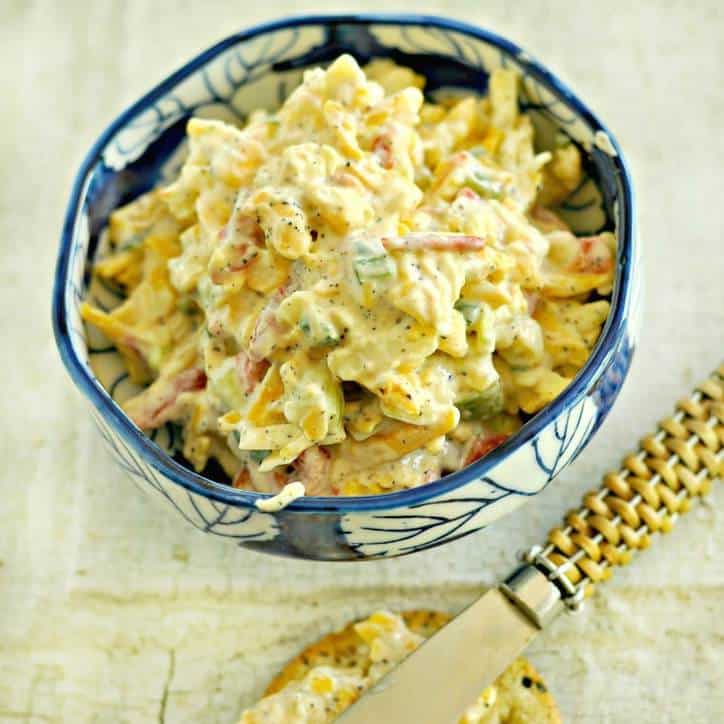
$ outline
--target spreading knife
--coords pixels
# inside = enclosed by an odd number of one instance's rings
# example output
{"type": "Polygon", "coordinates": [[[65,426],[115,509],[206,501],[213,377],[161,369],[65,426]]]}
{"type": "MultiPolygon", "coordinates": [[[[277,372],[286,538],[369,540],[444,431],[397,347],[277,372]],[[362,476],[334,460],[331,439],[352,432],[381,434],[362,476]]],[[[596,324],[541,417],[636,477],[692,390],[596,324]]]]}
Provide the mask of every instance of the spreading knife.
{"type": "Polygon", "coordinates": [[[709,492],[713,481],[722,477],[724,466],[724,363],[688,397],[677,404],[675,413],[661,421],[656,432],[641,439],[638,451],[625,457],[619,469],[604,476],[600,487],[584,496],[582,507],[567,514],[564,526],[550,530],[546,546],[536,546],[521,556],[523,564],[495,588],[491,589],[425,642],[369,690],[337,720],[342,724],[454,724],[477,697],[551,621],[564,611],[578,611],[597,584],[609,578],[614,566],[627,564],[635,551],[649,547],[653,533],[668,533],[679,515],[689,510],[693,501],[709,492]]]}

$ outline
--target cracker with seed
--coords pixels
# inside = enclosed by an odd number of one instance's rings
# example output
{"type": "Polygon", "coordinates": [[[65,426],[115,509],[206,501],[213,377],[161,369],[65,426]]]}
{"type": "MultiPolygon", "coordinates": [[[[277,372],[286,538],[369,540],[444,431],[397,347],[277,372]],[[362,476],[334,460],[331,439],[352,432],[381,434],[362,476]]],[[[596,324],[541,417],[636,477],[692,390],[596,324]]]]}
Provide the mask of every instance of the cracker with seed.
{"type": "MultiPolygon", "coordinates": [[[[459,724],[560,724],[561,718],[554,700],[540,676],[526,659],[518,658],[498,678],[470,707],[461,719],[459,724]]],[[[369,646],[355,628],[361,622],[353,622],[340,630],[329,634],[307,647],[286,665],[267,687],[264,698],[277,694],[290,685],[303,681],[310,672],[328,667],[335,670],[360,672],[366,675],[372,665],[369,646]]],[[[450,620],[450,616],[442,611],[412,610],[399,614],[408,629],[423,638],[429,637],[450,620]]],[[[330,721],[357,698],[358,691],[330,707],[330,721]]],[[[251,717],[241,721],[255,721],[251,717]]],[[[374,620],[374,616],[365,621],[374,620]]]]}

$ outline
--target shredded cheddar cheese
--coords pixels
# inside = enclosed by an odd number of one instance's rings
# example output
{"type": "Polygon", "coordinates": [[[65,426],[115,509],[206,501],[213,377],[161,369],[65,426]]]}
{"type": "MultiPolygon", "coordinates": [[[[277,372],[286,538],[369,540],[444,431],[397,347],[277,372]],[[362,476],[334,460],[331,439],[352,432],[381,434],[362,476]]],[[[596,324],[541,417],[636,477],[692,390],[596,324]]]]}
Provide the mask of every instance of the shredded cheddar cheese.
{"type": "Polygon", "coordinates": [[[147,431],[169,422],[181,426],[185,456],[198,472],[216,458],[235,485],[276,494],[291,480],[300,480],[309,495],[370,494],[420,485],[469,463],[501,442],[521,424],[521,414],[534,414],[558,395],[586,361],[607,316],[615,263],[615,238],[610,232],[579,239],[547,206],[561,201],[581,180],[581,154],[574,144],[537,154],[531,120],[518,110],[518,76],[504,68],[491,73],[489,95],[429,103],[423,95],[424,80],[410,70],[378,59],[365,70],[346,54],[325,69],[310,70],[276,113],[256,111],[242,129],[217,120],[192,118],[187,125],[189,153],[177,179],[112,212],[106,234],[106,253],[95,263],[94,276],[122,285],[128,298],[110,312],[83,304],[82,316],[115,343],[134,381],[148,386],[124,407],[137,426],[147,431]]]}

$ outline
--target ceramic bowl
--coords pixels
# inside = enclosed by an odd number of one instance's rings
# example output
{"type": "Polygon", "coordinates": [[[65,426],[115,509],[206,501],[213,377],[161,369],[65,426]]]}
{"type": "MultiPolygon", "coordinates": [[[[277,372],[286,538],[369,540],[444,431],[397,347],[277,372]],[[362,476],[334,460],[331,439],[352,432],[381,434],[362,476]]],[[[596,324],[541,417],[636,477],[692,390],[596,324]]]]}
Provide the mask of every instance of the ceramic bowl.
{"type": "MultiPolygon", "coordinates": [[[[352,15],[286,19],[234,34],[196,57],[120,115],[94,144],[80,168],[71,195],[60,246],[53,299],[54,328],[61,356],[74,382],[87,398],[100,433],[117,461],[150,497],[157,499],[200,530],[233,543],[262,551],[313,559],[354,560],[395,556],[427,549],[478,531],[539,493],[583,450],[609,411],[628,371],[635,343],[640,271],[631,180],[618,143],[590,110],[546,68],[508,40],[480,28],[436,17],[352,15]],[[134,391],[114,348],[83,325],[79,313],[99,235],[112,209],[176,174],[182,160],[184,131],[189,116],[199,115],[242,120],[253,108],[277,106],[300,80],[304,69],[327,63],[345,51],[364,63],[375,57],[390,57],[426,76],[429,94],[456,88],[484,94],[489,72],[500,65],[518,69],[522,77],[521,107],[532,115],[541,148],[552,146],[555,132],[564,132],[585,151],[585,180],[563,205],[562,214],[578,233],[615,229],[618,239],[618,262],[610,316],[592,356],[565,393],[527,422],[517,434],[483,459],[436,482],[402,492],[366,497],[300,499],[276,515],[256,510],[257,493],[233,489],[192,472],[171,456],[178,436],[171,425],[147,438],[128,420],[117,404],[134,391]]],[[[113,290],[100,291],[96,303],[113,304],[113,290]]]]}

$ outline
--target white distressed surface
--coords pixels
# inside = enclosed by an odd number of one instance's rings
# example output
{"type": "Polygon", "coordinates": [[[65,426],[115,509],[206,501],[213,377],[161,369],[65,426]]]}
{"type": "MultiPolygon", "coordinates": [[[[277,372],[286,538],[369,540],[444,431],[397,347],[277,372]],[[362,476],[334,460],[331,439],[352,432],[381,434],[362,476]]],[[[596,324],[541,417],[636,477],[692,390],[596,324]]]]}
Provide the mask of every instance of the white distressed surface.
{"type": "MultiPolygon", "coordinates": [[[[186,528],[145,501],[111,464],[57,358],[49,327],[50,284],[56,245],[69,185],[83,153],[107,122],[143,91],[204,46],[239,27],[295,11],[299,4],[282,0],[254,3],[127,0],[65,3],[6,0],[0,5],[0,254],[0,326],[6,361],[0,378],[2,477],[0,512],[0,722],[232,722],[283,661],[316,636],[374,608],[420,605],[457,609],[510,567],[515,549],[539,541],[567,508],[693,384],[719,362],[724,350],[724,307],[721,214],[724,99],[724,18],[717,2],[624,4],[522,1],[397,2],[397,8],[454,15],[509,35],[560,73],[607,121],[627,151],[636,178],[648,270],[647,312],[643,340],[621,401],[582,459],[534,502],[481,534],[407,559],[365,564],[320,564],[281,560],[236,550],[186,528]]],[[[724,720],[724,567],[717,553],[724,542],[721,485],[709,501],[604,588],[583,616],[559,621],[534,644],[531,657],[545,675],[568,722],[715,722],[724,720]]],[[[358,9],[352,2],[316,3],[316,10],[358,9]]]]}

